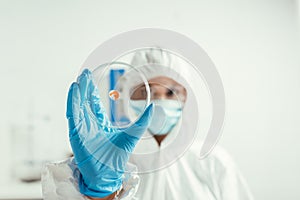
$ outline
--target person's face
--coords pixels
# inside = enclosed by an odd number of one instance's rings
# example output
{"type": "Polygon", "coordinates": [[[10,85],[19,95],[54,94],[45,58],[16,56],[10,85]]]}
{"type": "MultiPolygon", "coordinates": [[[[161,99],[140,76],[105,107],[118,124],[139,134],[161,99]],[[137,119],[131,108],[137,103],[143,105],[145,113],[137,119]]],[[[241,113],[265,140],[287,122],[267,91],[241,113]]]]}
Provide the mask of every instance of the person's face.
{"type": "MultiPolygon", "coordinates": [[[[148,81],[150,88],[151,96],[151,100],[164,99],[175,100],[179,100],[184,103],[186,101],[187,95],[186,89],[180,84],[172,79],[164,76],[160,76],[148,80],[148,81]]],[[[131,97],[131,100],[145,100],[147,96],[147,94],[146,89],[144,85],[139,85],[133,89],[131,97]]]]}

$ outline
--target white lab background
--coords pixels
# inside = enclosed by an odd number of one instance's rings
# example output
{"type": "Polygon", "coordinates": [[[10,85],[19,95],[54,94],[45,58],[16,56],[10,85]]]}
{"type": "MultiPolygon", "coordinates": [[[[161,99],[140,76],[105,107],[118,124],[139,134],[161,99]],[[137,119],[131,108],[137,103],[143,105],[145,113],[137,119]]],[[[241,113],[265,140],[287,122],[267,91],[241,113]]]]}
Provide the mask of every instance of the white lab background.
{"type": "Polygon", "coordinates": [[[299,183],[300,179],[300,115],[300,84],[299,35],[300,7],[295,0],[258,0],[246,1],[242,0],[178,1],[173,0],[161,1],[156,0],[148,1],[129,0],[125,1],[86,1],[68,0],[58,1],[34,0],[20,1],[12,0],[8,1],[0,0],[0,7],[0,114],[0,199],[16,195],[31,197],[40,195],[39,183],[28,186],[14,180],[18,171],[18,160],[22,155],[31,157],[38,161],[63,159],[69,152],[67,122],[65,117],[66,97],[69,86],[75,79],[83,62],[94,48],[110,37],[118,33],[143,27],[152,27],[169,29],[185,34],[202,46],[214,62],[220,74],[225,88],[227,112],[225,124],[220,144],[225,147],[235,160],[246,179],[256,200],[279,200],[286,199],[293,200],[300,199],[299,183]],[[24,138],[24,134],[30,135],[24,138]]]}

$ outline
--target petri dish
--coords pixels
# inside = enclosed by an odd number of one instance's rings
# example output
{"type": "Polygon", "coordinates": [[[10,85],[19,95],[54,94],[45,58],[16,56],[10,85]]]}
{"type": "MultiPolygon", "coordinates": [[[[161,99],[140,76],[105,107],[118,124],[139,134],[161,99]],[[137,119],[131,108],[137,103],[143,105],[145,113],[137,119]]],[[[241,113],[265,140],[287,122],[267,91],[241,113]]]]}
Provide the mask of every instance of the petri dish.
{"type": "Polygon", "coordinates": [[[99,91],[101,102],[110,121],[108,128],[125,128],[130,126],[143,114],[144,110],[150,103],[150,91],[148,82],[145,76],[136,68],[128,63],[115,61],[115,62],[108,63],[100,65],[92,70],[93,80],[99,91]],[[129,84],[131,80],[128,80],[126,74],[130,74],[135,77],[134,81],[138,83],[145,88],[145,98],[143,102],[142,109],[134,115],[127,105],[129,105],[130,97],[129,93],[127,91],[131,88],[129,84]]]}

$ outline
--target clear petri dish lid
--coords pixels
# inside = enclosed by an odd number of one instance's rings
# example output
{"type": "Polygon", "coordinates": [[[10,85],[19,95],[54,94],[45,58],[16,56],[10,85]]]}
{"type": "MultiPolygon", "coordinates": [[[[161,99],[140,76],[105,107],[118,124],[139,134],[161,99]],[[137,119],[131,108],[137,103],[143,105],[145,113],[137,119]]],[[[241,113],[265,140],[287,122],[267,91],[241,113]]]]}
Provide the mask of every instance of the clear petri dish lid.
{"type": "Polygon", "coordinates": [[[115,62],[106,63],[98,66],[91,70],[93,78],[94,84],[97,86],[103,107],[110,121],[107,128],[125,128],[131,126],[143,113],[146,108],[150,103],[150,90],[148,82],[145,76],[136,68],[128,63],[117,61],[113,61],[115,62]],[[134,77],[134,81],[144,88],[144,92],[145,98],[141,105],[142,109],[138,112],[134,114],[128,105],[130,104],[130,93],[127,92],[131,90],[130,87],[134,84],[127,75],[128,74],[134,77]]]}

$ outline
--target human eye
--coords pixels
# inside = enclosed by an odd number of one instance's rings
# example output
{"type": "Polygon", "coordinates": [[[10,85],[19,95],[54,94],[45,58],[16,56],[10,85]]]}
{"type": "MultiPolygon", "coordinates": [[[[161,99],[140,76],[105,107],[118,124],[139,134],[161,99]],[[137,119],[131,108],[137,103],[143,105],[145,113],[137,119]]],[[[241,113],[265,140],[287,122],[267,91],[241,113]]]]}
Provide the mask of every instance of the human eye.
{"type": "Polygon", "coordinates": [[[175,95],[175,91],[171,89],[167,89],[166,95],[167,97],[171,97],[175,95]]]}
{"type": "Polygon", "coordinates": [[[141,96],[146,98],[147,95],[146,88],[144,87],[140,89],[140,92],[141,96]]]}

